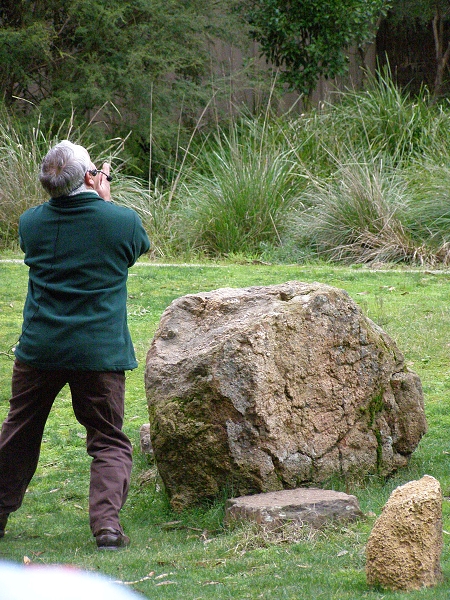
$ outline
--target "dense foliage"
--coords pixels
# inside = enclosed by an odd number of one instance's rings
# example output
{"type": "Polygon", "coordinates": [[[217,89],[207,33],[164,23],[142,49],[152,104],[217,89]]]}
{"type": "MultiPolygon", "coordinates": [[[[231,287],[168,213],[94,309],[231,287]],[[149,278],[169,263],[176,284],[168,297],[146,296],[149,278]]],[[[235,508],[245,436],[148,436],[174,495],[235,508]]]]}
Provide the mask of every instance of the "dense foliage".
{"type": "Polygon", "coordinates": [[[211,98],[211,81],[214,77],[211,50],[214,39],[234,40],[233,17],[227,13],[227,2],[163,0],[112,0],[106,3],[99,0],[36,0],[32,2],[18,0],[13,2],[2,2],[0,6],[0,85],[6,105],[17,114],[28,114],[36,107],[43,123],[59,123],[75,114],[79,122],[97,123],[90,134],[100,136],[126,135],[133,130],[127,146],[132,149],[133,144],[148,152],[140,167],[147,173],[151,141],[154,161],[162,160],[166,150],[175,146],[174,141],[184,127],[191,131],[201,110],[211,98]]]}
{"type": "Polygon", "coordinates": [[[379,19],[385,14],[389,4],[388,0],[296,0],[292,1],[280,0],[243,0],[239,3],[241,12],[250,25],[253,38],[259,42],[263,54],[277,66],[281,67],[281,78],[292,88],[308,96],[314,90],[320,77],[333,77],[345,74],[348,59],[347,52],[351,46],[362,47],[374,37],[379,19]]]}
{"type": "MultiPolygon", "coordinates": [[[[17,243],[17,221],[22,210],[45,199],[35,177],[44,153],[55,140],[66,137],[89,146],[94,161],[110,160],[115,171],[114,200],[138,210],[150,235],[155,257],[242,256],[271,261],[302,261],[317,257],[350,262],[389,261],[435,264],[450,264],[449,206],[450,172],[450,108],[448,102],[437,103],[424,87],[414,100],[394,85],[389,69],[366,79],[367,90],[342,92],[303,115],[293,111],[281,117],[272,96],[259,117],[233,105],[234,118],[227,122],[220,118],[220,83],[211,61],[213,41],[232,39],[236,5],[264,39],[292,86],[309,93],[320,74],[333,76],[346,66],[343,50],[351,44],[363,44],[374,31],[374,22],[388,7],[384,0],[307,1],[299,2],[232,0],[221,2],[163,0],[113,0],[109,3],[61,0],[5,2],[0,5],[0,83],[5,98],[0,110],[0,243],[5,248],[17,243]]],[[[437,27],[447,19],[442,0],[405,0],[394,8],[423,8],[423,20],[441,14],[437,27]]],[[[237,36],[246,30],[236,27],[237,36]]]]}
{"type": "MultiPolygon", "coordinates": [[[[150,183],[126,175],[116,170],[113,193],[115,201],[132,207],[139,212],[152,239],[154,256],[166,258],[230,257],[278,262],[302,262],[316,258],[353,263],[396,262],[433,265],[450,264],[450,103],[436,104],[426,90],[413,100],[398,89],[387,71],[372,78],[366,91],[348,91],[337,94],[334,101],[302,115],[272,116],[269,106],[264,118],[242,117],[226,129],[218,128],[214,136],[200,133],[189,147],[180,150],[179,169],[169,184],[160,179],[150,183]]],[[[36,182],[36,174],[43,151],[52,140],[37,126],[32,134],[19,128],[4,113],[0,118],[0,234],[4,247],[16,242],[18,216],[25,207],[42,202],[43,195],[36,182]]],[[[97,163],[107,158],[115,165],[120,163],[122,150],[119,144],[92,148],[91,153],[97,163]]],[[[58,137],[68,136],[84,143],[83,131],[61,131],[58,137]]]]}

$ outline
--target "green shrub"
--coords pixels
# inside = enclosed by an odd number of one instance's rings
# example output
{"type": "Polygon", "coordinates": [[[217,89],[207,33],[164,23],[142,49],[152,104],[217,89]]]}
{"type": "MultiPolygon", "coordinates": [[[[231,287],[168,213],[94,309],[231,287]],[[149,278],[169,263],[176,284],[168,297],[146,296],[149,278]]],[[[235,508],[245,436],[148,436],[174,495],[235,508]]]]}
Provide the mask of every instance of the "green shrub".
{"type": "Polygon", "coordinates": [[[432,105],[431,98],[426,88],[413,98],[396,86],[387,67],[373,75],[368,74],[366,88],[362,91],[347,90],[343,92],[337,92],[332,96],[333,104],[325,107],[328,117],[326,124],[329,134],[329,139],[332,143],[331,150],[334,155],[338,155],[347,148],[357,148],[361,152],[373,156],[381,155],[389,159],[393,165],[407,164],[415,157],[420,155],[433,143],[437,135],[440,139],[442,127],[448,127],[450,115],[440,110],[438,106],[432,105]]]}
{"type": "Polygon", "coordinates": [[[300,198],[305,209],[297,216],[290,236],[302,247],[309,248],[330,260],[347,262],[402,261],[414,264],[449,263],[449,197],[450,171],[447,167],[450,156],[450,113],[448,103],[433,106],[426,89],[414,99],[399,91],[386,70],[369,79],[367,90],[335,93],[335,104],[325,104],[322,109],[302,116],[285,129],[290,144],[308,175],[308,187],[300,198]]]}
{"type": "Polygon", "coordinates": [[[220,132],[211,143],[207,144],[197,158],[194,168],[189,171],[183,181],[183,190],[185,197],[182,215],[186,243],[193,248],[200,248],[211,254],[225,255],[234,252],[252,254],[261,253],[261,244],[280,245],[292,212],[297,206],[300,189],[304,186],[304,181],[293,152],[286,144],[282,144],[264,122],[244,120],[232,126],[227,134],[220,132]]]}
{"type": "Polygon", "coordinates": [[[349,262],[390,261],[427,261],[426,249],[419,249],[415,244],[411,232],[403,225],[408,208],[408,197],[406,185],[395,169],[387,168],[383,161],[375,158],[369,163],[356,157],[351,161],[349,156],[348,162],[338,164],[335,173],[329,181],[311,176],[309,186],[304,195],[305,204],[310,206],[297,217],[297,234],[305,243],[313,246],[319,254],[331,260],[349,262]]]}

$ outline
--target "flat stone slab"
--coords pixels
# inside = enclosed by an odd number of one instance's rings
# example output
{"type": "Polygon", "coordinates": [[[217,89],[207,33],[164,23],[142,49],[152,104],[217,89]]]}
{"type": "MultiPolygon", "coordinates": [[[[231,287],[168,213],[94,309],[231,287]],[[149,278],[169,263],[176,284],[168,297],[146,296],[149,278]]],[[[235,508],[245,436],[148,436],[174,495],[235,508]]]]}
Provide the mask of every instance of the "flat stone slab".
{"type": "Polygon", "coordinates": [[[229,524],[236,520],[246,520],[253,521],[261,525],[278,526],[288,521],[295,521],[308,524],[317,528],[331,521],[353,521],[363,516],[356,497],[342,492],[313,488],[297,488],[292,490],[285,490],[245,496],[234,498],[227,501],[225,516],[225,522],[229,524]]]}

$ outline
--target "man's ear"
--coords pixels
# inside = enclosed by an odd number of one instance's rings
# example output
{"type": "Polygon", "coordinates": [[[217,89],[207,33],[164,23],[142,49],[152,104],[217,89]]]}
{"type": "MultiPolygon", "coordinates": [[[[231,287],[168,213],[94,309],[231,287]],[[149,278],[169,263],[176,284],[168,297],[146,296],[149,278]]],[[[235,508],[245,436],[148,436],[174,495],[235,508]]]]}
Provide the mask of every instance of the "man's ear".
{"type": "Polygon", "coordinates": [[[84,182],[87,187],[94,189],[95,185],[93,176],[87,171],[85,174],[84,182]]]}

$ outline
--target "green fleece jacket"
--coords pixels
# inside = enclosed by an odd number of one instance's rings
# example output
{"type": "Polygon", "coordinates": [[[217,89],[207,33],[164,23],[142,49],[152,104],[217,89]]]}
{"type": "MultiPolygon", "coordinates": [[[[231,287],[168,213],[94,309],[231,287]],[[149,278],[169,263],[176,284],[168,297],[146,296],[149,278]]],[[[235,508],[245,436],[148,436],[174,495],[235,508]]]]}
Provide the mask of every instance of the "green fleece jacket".
{"type": "Polygon", "coordinates": [[[28,292],[24,308],[24,318],[21,337],[15,351],[18,360],[40,369],[70,369],[96,371],[119,371],[133,369],[137,364],[127,323],[127,283],[128,270],[143,253],[147,252],[150,246],[148,237],[136,212],[105,201],[93,192],[84,192],[73,196],[55,198],[28,210],[21,216],[19,226],[19,239],[29,270],[28,292]]]}

